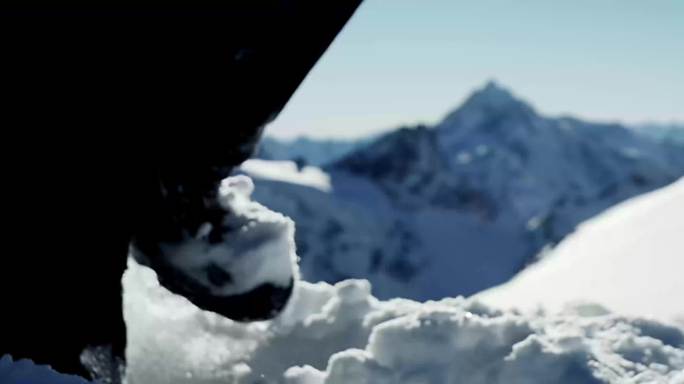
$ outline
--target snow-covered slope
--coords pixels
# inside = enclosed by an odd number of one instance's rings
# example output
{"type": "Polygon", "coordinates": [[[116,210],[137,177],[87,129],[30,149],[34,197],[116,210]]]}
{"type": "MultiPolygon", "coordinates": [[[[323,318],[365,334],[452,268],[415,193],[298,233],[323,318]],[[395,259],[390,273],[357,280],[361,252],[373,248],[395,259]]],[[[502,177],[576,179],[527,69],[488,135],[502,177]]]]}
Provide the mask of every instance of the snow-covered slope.
{"type": "Polygon", "coordinates": [[[330,182],[330,190],[305,185],[306,172],[288,174],[301,182],[289,181],[245,168],[257,181],[257,200],[292,217],[298,223],[297,240],[304,278],[310,281],[334,282],[347,278],[367,278],[373,283],[375,295],[382,298],[400,296],[422,300],[462,294],[468,295],[504,282],[531,262],[540,250],[559,241],[574,229],[576,225],[624,199],[661,187],[684,175],[684,148],[667,147],[616,124],[596,124],[569,118],[550,118],[539,115],[531,106],[496,84],[491,83],[476,92],[435,127],[403,128],[383,136],[323,168],[330,182]]]}
{"type": "Polygon", "coordinates": [[[684,324],[684,178],[663,189],[629,200],[582,224],[576,232],[568,237],[543,260],[523,271],[510,282],[479,294],[475,297],[498,307],[532,309],[541,307],[558,311],[568,302],[587,302],[596,303],[621,313],[637,316],[651,316],[663,321],[678,321],[684,324]]]}
{"type": "Polygon", "coordinates": [[[367,139],[353,140],[332,140],[314,139],[306,137],[301,137],[290,140],[279,139],[267,136],[263,138],[257,150],[256,157],[265,160],[295,160],[302,161],[310,165],[319,166],[329,163],[343,157],[368,141],[367,139]]]}

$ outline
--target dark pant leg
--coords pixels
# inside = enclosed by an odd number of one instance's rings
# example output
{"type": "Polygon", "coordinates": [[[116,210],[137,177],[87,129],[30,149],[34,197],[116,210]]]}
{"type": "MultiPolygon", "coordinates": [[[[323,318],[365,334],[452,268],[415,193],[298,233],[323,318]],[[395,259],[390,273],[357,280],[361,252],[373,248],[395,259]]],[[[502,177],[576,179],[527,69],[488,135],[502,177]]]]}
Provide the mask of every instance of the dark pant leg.
{"type": "Polygon", "coordinates": [[[80,361],[81,352],[88,346],[112,345],[114,352],[123,358],[126,336],[122,311],[121,288],[121,276],[125,268],[129,237],[128,199],[121,193],[122,175],[105,171],[101,174],[73,164],[53,163],[51,168],[28,171],[10,175],[5,181],[5,195],[12,204],[5,209],[2,217],[5,247],[2,251],[0,267],[0,293],[4,307],[0,315],[0,356],[9,352],[15,359],[29,358],[40,364],[50,365],[60,372],[87,375],[80,361]]]}

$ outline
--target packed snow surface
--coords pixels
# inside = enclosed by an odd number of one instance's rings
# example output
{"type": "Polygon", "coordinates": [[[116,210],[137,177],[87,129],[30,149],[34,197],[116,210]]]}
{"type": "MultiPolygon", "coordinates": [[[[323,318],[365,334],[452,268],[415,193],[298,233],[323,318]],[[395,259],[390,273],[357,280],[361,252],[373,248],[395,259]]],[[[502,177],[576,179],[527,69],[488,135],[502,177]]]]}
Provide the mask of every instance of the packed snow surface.
{"type": "Polygon", "coordinates": [[[510,282],[477,295],[478,299],[501,308],[533,309],[537,307],[543,307],[549,310],[558,310],[570,302],[595,302],[621,314],[637,316],[650,316],[663,321],[684,323],[684,178],[677,182],[654,192],[631,199],[584,223],[544,259],[523,271],[510,282]]]}
{"type": "Polygon", "coordinates": [[[597,306],[582,305],[556,315],[526,315],[500,311],[471,300],[455,298],[423,303],[400,299],[380,301],[371,296],[369,282],[362,280],[350,280],[333,285],[298,282],[291,304],[280,317],[272,321],[247,324],[236,323],[199,310],[180,297],[171,295],[158,285],[151,270],[132,263],[123,281],[127,293],[125,305],[130,337],[130,377],[132,383],[262,383],[315,384],[370,383],[604,383],[681,383],[684,377],[684,334],[679,329],[647,320],[633,319],[611,314],[597,306]]]}
{"type": "MultiPolygon", "coordinates": [[[[587,305],[569,309],[558,315],[527,315],[500,311],[471,300],[455,298],[423,303],[400,299],[379,301],[369,294],[370,285],[364,280],[350,280],[334,285],[299,282],[289,309],[277,320],[248,324],[236,323],[199,310],[184,299],[173,295],[158,285],[153,270],[132,263],[125,277],[127,319],[130,329],[129,364],[129,383],[213,383],[353,384],[412,383],[552,383],[561,384],[594,383],[665,383],[680,384],[684,382],[684,334],[679,329],[647,320],[626,318],[587,305]]],[[[23,379],[30,377],[29,362],[12,365],[6,357],[0,364],[0,381],[9,384],[27,383],[23,379]]],[[[60,381],[29,381],[35,383],[82,384],[80,380],[60,376],[60,381]]]]}

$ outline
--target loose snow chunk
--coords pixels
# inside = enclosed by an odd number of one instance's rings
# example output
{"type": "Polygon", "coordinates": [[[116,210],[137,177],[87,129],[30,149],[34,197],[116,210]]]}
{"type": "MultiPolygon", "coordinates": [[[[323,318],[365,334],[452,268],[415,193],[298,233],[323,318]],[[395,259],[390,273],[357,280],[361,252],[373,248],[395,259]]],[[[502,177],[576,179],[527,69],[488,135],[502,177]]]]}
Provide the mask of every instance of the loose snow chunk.
{"type": "Polygon", "coordinates": [[[448,310],[439,308],[426,310],[377,325],[370,337],[368,349],[382,365],[399,371],[405,367],[420,368],[427,368],[452,364],[457,371],[473,369],[473,354],[478,355],[487,361],[501,359],[508,354],[513,343],[521,340],[531,333],[529,327],[518,323],[512,318],[503,317],[492,319],[478,317],[461,309],[448,310]],[[407,347],[398,348],[399,344],[407,347]]]}
{"type": "Polygon", "coordinates": [[[297,273],[295,246],[293,237],[294,227],[292,220],[249,199],[255,186],[249,177],[240,175],[224,179],[219,189],[219,203],[227,212],[223,222],[223,241],[219,243],[211,243],[206,236],[212,229],[210,224],[203,225],[193,237],[179,245],[164,245],[163,250],[172,265],[191,276],[194,280],[209,288],[216,296],[245,293],[263,284],[287,287],[297,273]],[[216,271],[212,276],[211,269],[216,271]]]}
{"type": "Polygon", "coordinates": [[[325,379],[325,374],[308,365],[301,367],[298,366],[292,367],[285,372],[284,376],[285,380],[285,384],[295,383],[304,384],[322,384],[325,379]]]}
{"type": "Polygon", "coordinates": [[[331,357],[328,375],[324,383],[332,383],[339,384],[344,383],[367,384],[388,384],[393,383],[392,379],[393,377],[392,372],[373,361],[372,357],[367,351],[356,349],[350,349],[338,353],[331,357]]]}

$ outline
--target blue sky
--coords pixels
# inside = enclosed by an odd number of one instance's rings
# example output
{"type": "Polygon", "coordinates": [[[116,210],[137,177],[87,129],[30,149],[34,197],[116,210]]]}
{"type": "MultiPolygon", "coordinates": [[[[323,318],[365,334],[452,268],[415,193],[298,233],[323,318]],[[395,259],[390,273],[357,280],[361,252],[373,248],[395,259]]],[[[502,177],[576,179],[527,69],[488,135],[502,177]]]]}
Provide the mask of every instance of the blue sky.
{"type": "Polygon", "coordinates": [[[569,114],[593,120],[634,122],[653,121],[684,121],[684,0],[366,0],[300,87],[276,121],[267,128],[267,134],[282,137],[292,137],[303,134],[315,137],[357,137],[407,124],[436,122],[457,105],[474,89],[493,79],[529,101],[541,112],[550,115],[569,114]]]}

